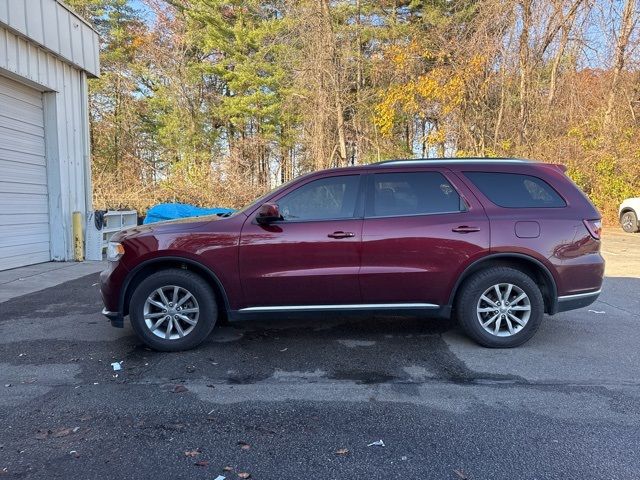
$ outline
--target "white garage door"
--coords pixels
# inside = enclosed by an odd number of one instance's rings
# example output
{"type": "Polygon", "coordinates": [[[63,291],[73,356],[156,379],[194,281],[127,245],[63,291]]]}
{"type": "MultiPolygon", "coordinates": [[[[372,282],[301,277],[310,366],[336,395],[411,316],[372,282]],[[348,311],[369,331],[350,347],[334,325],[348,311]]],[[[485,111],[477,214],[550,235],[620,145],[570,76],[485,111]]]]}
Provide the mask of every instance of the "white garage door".
{"type": "Polygon", "coordinates": [[[50,257],[47,181],[45,151],[42,93],[0,75],[0,270],[49,261],[50,257]]]}

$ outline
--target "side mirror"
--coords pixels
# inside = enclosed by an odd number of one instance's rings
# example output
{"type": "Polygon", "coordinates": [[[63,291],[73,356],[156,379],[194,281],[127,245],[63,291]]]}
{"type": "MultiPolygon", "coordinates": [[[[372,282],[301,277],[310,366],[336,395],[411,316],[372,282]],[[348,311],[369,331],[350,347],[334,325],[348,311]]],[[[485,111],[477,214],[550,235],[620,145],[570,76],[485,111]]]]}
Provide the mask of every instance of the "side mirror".
{"type": "Polygon", "coordinates": [[[262,205],[259,209],[256,217],[256,221],[260,224],[267,224],[271,223],[275,221],[282,220],[283,218],[280,213],[278,205],[273,203],[267,203],[262,205]]]}

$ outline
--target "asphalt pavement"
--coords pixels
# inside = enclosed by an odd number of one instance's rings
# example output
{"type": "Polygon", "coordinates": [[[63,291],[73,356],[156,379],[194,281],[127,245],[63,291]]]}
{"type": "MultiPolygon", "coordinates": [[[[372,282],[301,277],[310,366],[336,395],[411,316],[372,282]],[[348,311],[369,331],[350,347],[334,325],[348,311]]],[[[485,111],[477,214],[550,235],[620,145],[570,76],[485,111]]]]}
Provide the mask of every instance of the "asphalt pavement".
{"type": "Polygon", "coordinates": [[[464,337],[454,322],[410,317],[327,316],[309,319],[266,319],[217,327],[209,340],[196,350],[173,354],[151,352],[138,342],[130,328],[113,329],[101,315],[97,273],[0,303],[0,478],[54,479],[214,479],[218,477],[264,479],[639,479],[640,467],[640,236],[615,233],[606,237],[607,276],[600,301],[584,309],[546,317],[537,335],[526,345],[512,350],[485,350],[464,337]],[[121,370],[113,371],[113,362],[120,362],[121,370]]]}

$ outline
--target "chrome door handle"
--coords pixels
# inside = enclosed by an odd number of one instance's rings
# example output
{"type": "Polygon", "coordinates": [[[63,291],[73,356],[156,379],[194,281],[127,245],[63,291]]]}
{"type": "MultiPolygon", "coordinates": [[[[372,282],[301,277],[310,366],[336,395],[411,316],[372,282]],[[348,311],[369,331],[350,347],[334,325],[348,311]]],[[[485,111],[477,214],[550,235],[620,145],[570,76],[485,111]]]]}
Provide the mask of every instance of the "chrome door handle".
{"type": "Polygon", "coordinates": [[[355,237],[355,233],[351,232],[337,231],[329,234],[328,235],[329,238],[334,238],[338,239],[345,238],[355,237]]]}
{"type": "Polygon", "coordinates": [[[470,226],[469,226],[464,225],[453,228],[452,231],[458,233],[468,233],[479,232],[481,228],[470,226]]]}

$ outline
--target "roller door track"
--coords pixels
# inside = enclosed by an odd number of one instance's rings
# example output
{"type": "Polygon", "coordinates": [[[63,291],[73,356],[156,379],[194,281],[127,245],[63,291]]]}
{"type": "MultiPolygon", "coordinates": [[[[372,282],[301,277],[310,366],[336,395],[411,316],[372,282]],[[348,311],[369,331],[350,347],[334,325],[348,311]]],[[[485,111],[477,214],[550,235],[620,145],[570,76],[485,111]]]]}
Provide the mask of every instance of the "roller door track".
{"type": "Polygon", "coordinates": [[[50,242],[47,181],[42,93],[0,75],[0,270],[49,261],[50,257],[50,242]]]}

